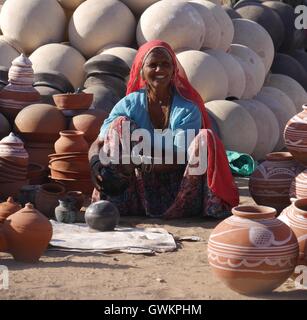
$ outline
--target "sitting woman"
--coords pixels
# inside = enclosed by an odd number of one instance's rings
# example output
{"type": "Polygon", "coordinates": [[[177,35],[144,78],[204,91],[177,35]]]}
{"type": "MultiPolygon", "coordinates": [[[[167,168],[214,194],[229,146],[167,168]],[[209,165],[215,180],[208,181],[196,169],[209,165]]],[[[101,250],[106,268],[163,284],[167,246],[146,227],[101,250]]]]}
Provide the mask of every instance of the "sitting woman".
{"type": "Polygon", "coordinates": [[[104,122],[99,136],[90,148],[89,155],[92,176],[95,187],[92,198],[93,201],[105,199],[110,201],[116,205],[122,215],[146,215],[152,217],[163,217],[167,219],[191,216],[206,216],[220,219],[229,215],[232,207],[237,205],[239,201],[238,192],[232,177],[223,145],[210,128],[208,117],[204,104],[200,96],[190,84],[171,47],[166,43],[159,40],[154,40],[143,45],[138,51],[132,67],[127,88],[127,95],[115,105],[109,116],[104,122]],[[138,159],[139,163],[128,157],[132,164],[110,162],[108,163],[103,160],[105,154],[115,154],[119,142],[119,156],[123,155],[128,145],[136,147],[137,142],[150,146],[151,156],[142,154],[138,159]],[[148,134],[138,139],[131,139],[134,133],[140,129],[145,129],[148,134]],[[172,135],[172,145],[167,144],[164,132],[171,131],[172,135]],[[194,129],[196,137],[188,142],[188,129],[194,129]],[[193,154],[184,161],[178,161],[180,156],[190,154],[191,149],[193,154]],[[166,157],[171,154],[173,158],[173,165],[166,157]],[[205,170],[199,171],[200,165],[204,163],[205,170]],[[163,148],[158,157],[155,156],[159,148],[163,148]],[[156,140],[163,142],[157,144],[156,140]]]}

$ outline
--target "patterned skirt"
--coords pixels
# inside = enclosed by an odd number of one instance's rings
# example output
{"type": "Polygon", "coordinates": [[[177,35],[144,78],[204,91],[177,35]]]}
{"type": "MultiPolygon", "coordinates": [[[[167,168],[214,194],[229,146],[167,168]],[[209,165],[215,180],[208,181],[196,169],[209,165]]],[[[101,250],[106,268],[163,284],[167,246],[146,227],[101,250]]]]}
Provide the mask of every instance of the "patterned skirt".
{"type": "MultiPolygon", "coordinates": [[[[153,217],[162,217],[167,219],[194,216],[205,216],[220,219],[227,218],[230,214],[231,207],[221,199],[214,194],[207,186],[207,177],[205,172],[203,175],[191,175],[188,165],[178,165],[178,169],[167,172],[144,172],[139,168],[135,168],[128,177],[129,181],[129,187],[122,194],[115,196],[108,195],[95,189],[92,195],[92,202],[100,200],[107,200],[116,205],[119,211],[122,216],[132,216],[139,215],[153,217]]],[[[131,133],[138,126],[127,117],[122,116],[115,119],[110,126],[105,140],[103,145],[108,145],[109,150],[113,148],[112,141],[114,141],[114,129],[120,138],[122,134],[122,126],[125,121],[130,121],[130,127],[131,133]]],[[[199,140],[204,135],[206,135],[206,130],[202,129],[190,144],[196,148],[200,145],[199,140]]],[[[111,164],[113,170],[119,174],[122,174],[122,165],[111,164]]]]}

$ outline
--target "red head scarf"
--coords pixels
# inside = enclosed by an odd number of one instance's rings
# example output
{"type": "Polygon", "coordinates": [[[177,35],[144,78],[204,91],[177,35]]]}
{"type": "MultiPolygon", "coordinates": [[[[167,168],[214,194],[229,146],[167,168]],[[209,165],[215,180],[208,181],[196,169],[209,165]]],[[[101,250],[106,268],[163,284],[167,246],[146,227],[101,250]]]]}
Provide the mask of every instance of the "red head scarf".
{"type": "MultiPolygon", "coordinates": [[[[144,60],[153,49],[158,48],[163,48],[167,50],[172,59],[174,67],[174,75],[172,79],[172,83],[175,87],[180,95],[186,99],[192,101],[200,110],[202,117],[203,129],[211,129],[209,118],[202,99],[198,92],[194,89],[188,80],[184,70],[178,61],[174,52],[168,43],[158,40],[153,40],[142,45],[139,49],[134,60],[130,73],[130,78],[127,87],[127,95],[146,86],[145,82],[141,76],[141,70],[144,64],[144,60]]],[[[234,183],[230,170],[223,144],[218,137],[214,134],[212,130],[208,130],[207,140],[208,142],[208,163],[207,174],[208,186],[216,195],[232,206],[238,205],[239,201],[238,191],[234,183]]]]}

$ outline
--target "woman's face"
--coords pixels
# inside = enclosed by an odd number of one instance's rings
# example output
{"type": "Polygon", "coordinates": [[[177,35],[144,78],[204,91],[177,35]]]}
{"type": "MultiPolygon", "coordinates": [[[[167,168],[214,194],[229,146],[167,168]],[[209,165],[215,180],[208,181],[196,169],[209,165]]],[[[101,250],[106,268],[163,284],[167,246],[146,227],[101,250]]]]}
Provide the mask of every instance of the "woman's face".
{"type": "Polygon", "coordinates": [[[174,72],[174,68],[171,56],[165,49],[158,48],[149,53],[144,63],[142,70],[142,76],[149,86],[156,89],[167,88],[171,81],[172,76],[174,72]]]}

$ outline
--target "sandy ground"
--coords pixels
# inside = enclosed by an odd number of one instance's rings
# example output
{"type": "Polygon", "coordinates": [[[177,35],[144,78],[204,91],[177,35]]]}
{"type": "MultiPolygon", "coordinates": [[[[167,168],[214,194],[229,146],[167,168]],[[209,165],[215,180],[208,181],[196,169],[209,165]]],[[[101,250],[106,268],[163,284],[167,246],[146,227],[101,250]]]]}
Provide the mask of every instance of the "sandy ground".
{"type": "MultiPolygon", "coordinates": [[[[136,299],[134,300],[159,299],[255,299],[307,299],[307,290],[297,290],[293,280],[289,279],[280,287],[272,293],[264,296],[249,297],[238,294],[225,287],[212,273],[207,258],[207,243],[210,233],[218,222],[201,219],[189,219],[168,221],[133,218],[121,219],[121,225],[138,226],[152,226],[163,227],[175,236],[200,236],[203,240],[199,242],[178,242],[178,250],[174,252],[157,254],[152,256],[146,255],[136,255],[120,253],[112,254],[94,254],[53,251],[47,251],[37,264],[16,263],[9,254],[0,253],[0,264],[9,267],[9,290],[0,290],[0,299],[94,299],[117,300],[136,299]]],[[[242,204],[253,202],[248,194],[247,179],[237,179],[240,190],[242,204]]]]}

